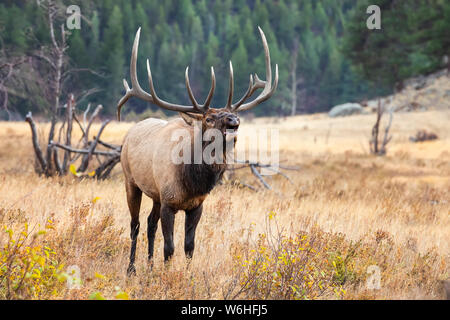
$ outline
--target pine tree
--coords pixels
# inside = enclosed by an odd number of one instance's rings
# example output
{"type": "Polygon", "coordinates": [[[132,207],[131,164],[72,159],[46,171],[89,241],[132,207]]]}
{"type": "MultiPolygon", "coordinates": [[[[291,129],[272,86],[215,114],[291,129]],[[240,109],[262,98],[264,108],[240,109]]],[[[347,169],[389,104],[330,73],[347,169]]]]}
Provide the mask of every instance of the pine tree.
{"type": "Polygon", "coordinates": [[[72,58],[73,56],[73,61],[76,65],[81,66],[88,66],[90,65],[89,56],[88,57],[86,46],[83,38],[82,38],[80,30],[73,30],[68,42],[69,46],[69,49],[68,53],[72,58]]]}
{"type": "Polygon", "coordinates": [[[5,41],[10,43],[14,48],[18,52],[24,52],[27,47],[27,43],[25,35],[26,25],[26,20],[21,17],[22,14],[20,8],[14,5],[8,9],[7,21],[5,26],[6,28],[6,37],[5,41]]]}
{"type": "Polygon", "coordinates": [[[104,32],[104,41],[102,57],[105,62],[105,67],[108,73],[105,85],[108,94],[104,96],[105,102],[104,102],[107,112],[114,114],[114,105],[118,100],[123,89],[122,80],[125,74],[124,44],[123,39],[122,16],[121,9],[117,6],[114,6],[106,28],[104,32]]]}
{"type": "Polygon", "coordinates": [[[91,26],[89,36],[88,53],[90,57],[91,61],[89,65],[93,67],[97,62],[97,58],[99,46],[100,28],[100,22],[99,17],[97,11],[94,11],[92,15],[91,22],[91,26]]]}
{"type": "MultiPolygon", "coordinates": [[[[85,17],[90,17],[90,23],[83,23],[82,32],[74,31],[69,38],[71,66],[78,68],[89,68],[106,75],[105,80],[88,73],[81,73],[71,80],[71,90],[83,91],[96,86],[103,91],[95,96],[96,102],[104,104],[112,114],[115,104],[123,91],[121,80],[129,77],[129,62],[133,40],[138,27],[142,27],[137,70],[141,85],[146,86],[148,82],[145,62],[149,57],[158,92],[167,99],[188,103],[184,82],[184,69],[189,64],[193,88],[197,95],[205,96],[210,84],[209,66],[215,66],[217,85],[214,102],[225,103],[228,87],[228,61],[233,60],[236,81],[235,86],[236,96],[247,88],[249,73],[257,72],[263,79],[265,71],[264,57],[257,27],[263,28],[268,40],[273,64],[278,63],[280,78],[277,92],[271,100],[255,109],[256,114],[283,113],[290,112],[294,95],[298,96],[296,102],[309,112],[328,109],[338,102],[352,101],[391,91],[395,83],[414,75],[432,72],[444,67],[445,56],[450,56],[450,2],[440,0],[363,0],[356,2],[352,0],[279,0],[275,1],[253,0],[170,0],[162,2],[157,0],[106,0],[96,2],[81,0],[76,2],[81,6],[85,17]],[[382,9],[382,31],[368,30],[366,26],[366,7],[373,2],[382,9]],[[293,82],[299,82],[294,90],[293,82]]],[[[19,55],[31,53],[50,42],[45,16],[36,6],[36,1],[8,1],[0,3],[0,43],[8,54],[19,55]]],[[[138,99],[129,99],[129,110],[142,111],[150,105],[138,99]]],[[[22,101],[21,105],[32,102],[22,101]]]]}
{"type": "Polygon", "coordinates": [[[248,84],[250,71],[248,69],[248,56],[246,46],[243,40],[244,39],[240,39],[237,48],[233,52],[231,56],[231,60],[236,71],[234,72],[235,84],[235,99],[243,94],[247,88],[248,84]]]}

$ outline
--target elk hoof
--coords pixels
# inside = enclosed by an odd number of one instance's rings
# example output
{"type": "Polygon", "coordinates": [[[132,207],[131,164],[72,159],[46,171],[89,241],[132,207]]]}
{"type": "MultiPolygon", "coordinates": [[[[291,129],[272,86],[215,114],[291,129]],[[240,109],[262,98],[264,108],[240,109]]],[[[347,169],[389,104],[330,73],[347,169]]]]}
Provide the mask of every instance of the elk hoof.
{"type": "Polygon", "coordinates": [[[129,277],[131,276],[135,276],[136,274],[136,270],[134,265],[129,265],[129,266],[127,270],[127,276],[129,277]]]}

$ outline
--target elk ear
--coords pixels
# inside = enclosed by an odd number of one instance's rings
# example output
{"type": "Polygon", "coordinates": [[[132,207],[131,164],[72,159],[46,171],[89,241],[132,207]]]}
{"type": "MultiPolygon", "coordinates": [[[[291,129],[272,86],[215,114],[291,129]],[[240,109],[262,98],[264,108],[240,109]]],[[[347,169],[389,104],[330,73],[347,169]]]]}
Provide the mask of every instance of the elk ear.
{"type": "Polygon", "coordinates": [[[202,115],[197,114],[193,114],[181,112],[179,112],[179,113],[182,118],[187,124],[193,126],[195,121],[201,121],[203,117],[202,116],[202,115]]]}

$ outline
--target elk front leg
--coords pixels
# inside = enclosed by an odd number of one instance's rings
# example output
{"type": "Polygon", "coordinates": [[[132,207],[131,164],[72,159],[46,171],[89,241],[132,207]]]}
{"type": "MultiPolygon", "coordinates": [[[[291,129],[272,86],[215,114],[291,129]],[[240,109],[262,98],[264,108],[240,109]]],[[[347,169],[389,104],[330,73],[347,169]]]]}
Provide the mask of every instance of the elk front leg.
{"type": "Polygon", "coordinates": [[[160,214],[161,204],[158,202],[154,201],[152,210],[148,218],[148,226],[147,230],[148,242],[148,257],[149,261],[152,259],[154,250],[154,246],[155,234],[157,229],[157,225],[160,218],[160,214]]]}
{"type": "Polygon", "coordinates": [[[130,233],[131,241],[130,260],[129,265],[127,270],[127,274],[130,275],[135,274],[136,272],[134,264],[135,260],[135,256],[137,239],[139,232],[140,223],[139,222],[139,214],[142,197],[142,191],[136,186],[130,184],[126,184],[127,200],[131,217],[131,222],[130,227],[131,231],[130,233]]]}
{"type": "Polygon", "coordinates": [[[165,262],[169,261],[172,256],[174,252],[174,248],[173,235],[175,215],[178,211],[164,204],[162,204],[160,212],[161,218],[161,223],[164,240],[164,258],[165,262]]]}
{"type": "Polygon", "coordinates": [[[196,208],[192,210],[186,210],[185,227],[185,243],[184,247],[185,253],[187,258],[192,258],[194,250],[195,244],[195,231],[202,214],[202,204],[196,208]]]}

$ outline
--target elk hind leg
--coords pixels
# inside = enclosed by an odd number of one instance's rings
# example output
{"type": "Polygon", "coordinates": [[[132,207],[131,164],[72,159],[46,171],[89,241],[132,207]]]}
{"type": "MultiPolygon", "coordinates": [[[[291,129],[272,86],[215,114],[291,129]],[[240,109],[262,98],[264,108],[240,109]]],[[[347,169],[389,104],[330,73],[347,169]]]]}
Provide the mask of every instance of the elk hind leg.
{"type": "Polygon", "coordinates": [[[151,261],[153,256],[155,235],[157,230],[158,222],[160,218],[161,203],[154,201],[152,210],[149,216],[147,221],[148,223],[147,233],[148,241],[148,260],[151,261]]]}
{"type": "Polygon", "coordinates": [[[136,186],[128,182],[126,185],[127,200],[131,218],[131,222],[130,227],[131,231],[130,233],[131,241],[130,260],[127,272],[128,275],[132,275],[136,273],[135,266],[134,267],[136,249],[137,239],[139,232],[140,225],[139,220],[139,216],[140,208],[142,197],[142,191],[136,186]]]}

